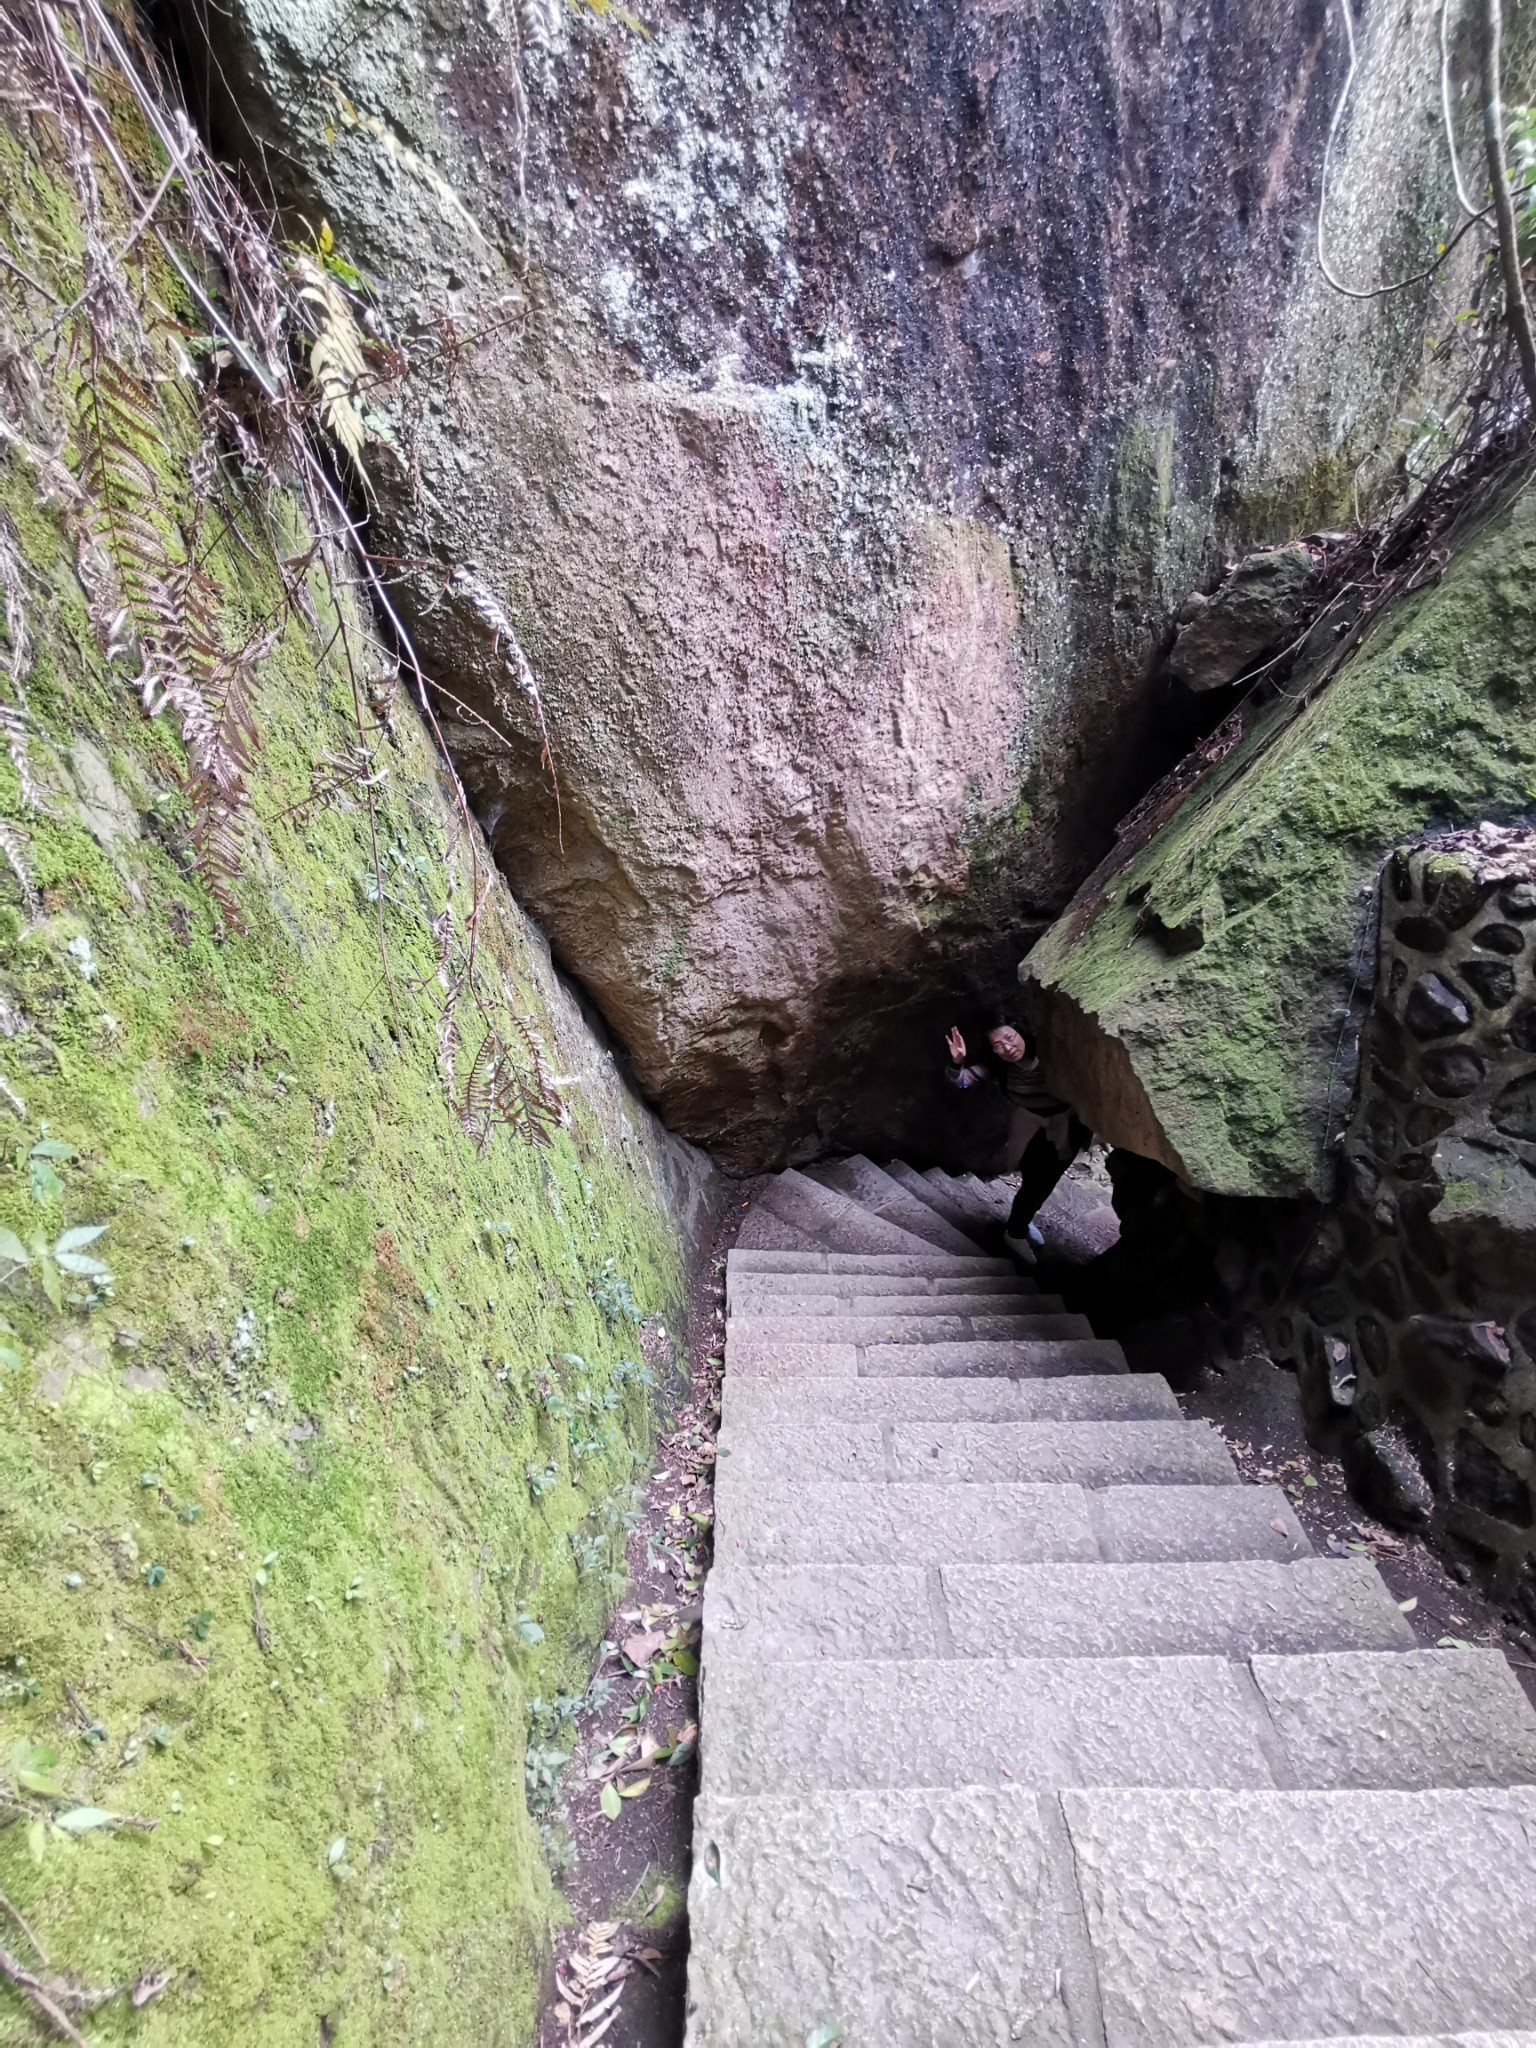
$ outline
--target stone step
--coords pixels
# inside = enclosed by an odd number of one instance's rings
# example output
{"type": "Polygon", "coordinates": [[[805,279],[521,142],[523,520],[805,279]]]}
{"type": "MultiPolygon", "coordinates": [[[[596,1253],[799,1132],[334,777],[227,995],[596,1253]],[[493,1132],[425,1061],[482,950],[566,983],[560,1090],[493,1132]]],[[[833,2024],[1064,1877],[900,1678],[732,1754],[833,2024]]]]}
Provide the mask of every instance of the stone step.
{"type": "Polygon", "coordinates": [[[1034,1791],[1093,1786],[1273,1788],[1267,1732],[1244,1667],[1219,1657],[1172,1657],[1102,1659],[1005,1659],[720,1664],[707,1676],[701,1742],[705,1792],[750,1797],[791,1788],[801,1794],[887,1787],[1017,1786],[1034,1791]]]}
{"type": "Polygon", "coordinates": [[[1247,1488],[1220,1485],[1090,1489],[1071,1483],[984,1482],[942,1489],[915,1481],[880,1485],[734,1480],[718,1491],[715,1539],[716,1562],[739,1569],[844,1563],[875,1564],[895,1556],[913,1565],[1042,1561],[1114,1562],[1229,1561],[1254,1558],[1285,1561],[1312,1554],[1304,1534],[1284,1508],[1284,1496],[1254,1499],[1247,1488]],[[1129,1514],[1119,1511],[1118,1495],[1142,1491],[1150,1498],[1129,1514]]]}
{"type": "MultiPolygon", "coordinates": [[[[1001,1219],[991,1199],[980,1199],[965,1178],[950,1175],[938,1169],[929,1169],[923,1176],[937,1195],[947,1202],[961,1219],[960,1227],[975,1231],[990,1231],[1001,1219]]],[[[1011,1194],[1003,1206],[1002,1217],[1006,1216],[1012,1200],[1011,1194]]]]}
{"type": "MultiPolygon", "coordinates": [[[[1269,2042],[1249,2044],[1249,2048],[1536,2048],[1536,2033],[1470,2033],[1402,2036],[1361,2035],[1335,2036],[1326,2041],[1314,2040],[1303,2042],[1269,2042]]],[[[1204,2044],[1204,2048],[1227,2048],[1227,2044],[1213,2042],[1204,2044]]]]}
{"type": "Polygon", "coordinates": [[[1413,1633],[1372,1567],[1363,1559],[1301,1558],[1295,1562],[974,1564],[926,1568],[900,1563],[765,1570],[718,1565],[705,1584],[705,1660],[889,1659],[928,1657],[1106,1657],[1204,1654],[1240,1657],[1350,1649],[1413,1649],[1413,1633]]]}
{"type": "Polygon", "coordinates": [[[733,1314],[727,1323],[727,1342],[734,1336],[749,1341],[796,1341],[812,1336],[821,1341],[872,1346],[899,1343],[950,1343],[989,1339],[1022,1342],[1093,1338],[1094,1333],[1086,1317],[1061,1313],[1024,1314],[875,1314],[855,1316],[818,1316],[812,1331],[809,1318],[754,1312],[749,1315],[733,1314]]]}
{"type": "Polygon", "coordinates": [[[999,1377],[943,1378],[801,1378],[789,1382],[766,1379],[742,1379],[731,1373],[724,1382],[722,1426],[731,1442],[744,1431],[766,1424],[803,1422],[813,1418],[861,1423],[990,1422],[1045,1420],[1182,1420],[1182,1411],[1165,1378],[1152,1374],[1062,1376],[1034,1379],[999,1377]]]}
{"type": "Polygon", "coordinates": [[[952,1185],[961,1198],[968,1196],[975,1203],[978,1214],[1005,1222],[1010,1214],[1015,1190],[1005,1184],[987,1182],[972,1173],[952,1178],[952,1185]]]}
{"type": "Polygon", "coordinates": [[[908,1231],[940,1249],[966,1255],[974,1248],[971,1240],[862,1154],[840,1159],[822,1161],[803,1169],[807,1177],[846,1196],[867,1212],[908,1231]]]}
{"type": "Polygon", "coordinates": [[[1086,1489],[1072,1484],[982,1484],[946,1490],[914,1482],[860,1486],[826,1480],[785,1484],[770,1480],[722,1484],[716,1496],[715,1566],[735,1573],[841,1564],[876,1565],[895,1556],[915,1566],[976,1560],[1097,1562],[1102,1552],[1086,1489]]]}
{"type": "Polygon", "coordinates": [[[1259,2042],[1527,2028],[1536,2010],[1536,1790],[1355,1791],[1073,1790],[1061,1794],[1101,1993],[1106,2037],[1120,2048],[1186,2048],[1193,2041],[1259,2042]]]}
{"type": "Polygon", "coordinates": [[[764,1207],[754,1206],[742,1222],[735,1246],[728,1257],[735,1258],[747,1252],[767,1252],[791,1254],[797,1251],[815,1251],[816,1240],[764,1207]]]}
{"type": "Polygon", "coordinates": [[[717,1492],[742,1479],[793,1485],[831,1479],[860,1484],[915,1482],[949,1487],[973,1482],[1194,1485],[1236,1485],[1238,1476],[1223,1440],[1208,1424],[1193,1420],[876,1423],[814,1420],[757,1423],[739,1432],[722,1430],[718,1447],[717,1492]]]}
{"type": "Polygon", "coordinates": [[[1066,1313],[1060,1296],[994,1291],[986,1281],[972,1283],[976,1291],[943,1295],[862,1291],[857,1276],[810,1276],[829,1279],[839,1291],[765,1290],[744,1275],[730,1291],[731,1316],[745,1319],[766,1317],[778,1320],[816,1316],[882,1318],[895,1316],[986,1317],[1023,1315],[1033,1319],[1066,1313]]]}
{"type": "Polygon", "coordinates": [[[975,1254],[967,1257],[924,1249],[915,1252],[850,1254],[816,1249],[802,1253],[767,1250],[731,1250],[727,1257],[727,1276],[740,1273],[782,1272],[849,1273],[872,1276],[974,1276],[982,1273],[1003,1277],[1018,1275],[1012,1260],[975,1254]]]}
{"type": "Polygon", "coordinates": [[[1536,1783],[1531,1708],[1497,1653],[1406,1651],[1255,1659],[1251,1667],[1219,1658],[1036,1659],[741,1663],[718,1665],[707,1682],[702,1751],[708,1789],[742,1795],[794,1786],[798,1791],[1014,1783],[1039,1790],[1081,1786],[1271,1786],[1309,1790],[1454,1788],[1536,1783]],[[1296,1665],[1293,1698],[1321,1666],[1351,1666],[1371,1683],[1377,1671],[1400,1724],[1390,1731],[1364,1723],[1371,1709],[1327,1670],[1317,1711],[1305,1719],[1277,1718],[1265,1674],[1286,1663],[1296,1665]],[[1333,1741],[1316,1739],[1323,1717],[1337,1721],[1333,1741]],[[1483,1665],[1490,1669],[1445,1675],[1447,1664],[1483,1665]]]}
{"type": "Polygon", "coordinates": [[[1244,1558],[1265,1558],[1283,1563],[1312,1554],[1312,1546],[1280,1487],[1230,1484],[1186,1486],[1120,1484],[1093,1494],[1103,1556],[1113,1562],[1215,1562],[1244,1558]]]}
{"type": "Polygon", "coordinates": [[[1028,1379],[1061,1375],[1125,1375],[1128,1369],[1121,1346],[1113,1340],[1086,1339],[1034,1342],[963,1341],[944,1344],[888,1344],[864,1346],[839,1343],[750,1339],[737,1334],[730,1346],[728,1379],[818,1377],[822,1378],[1010,1376],[1028,1379]]]}
{"type": "Polygon", "coordinates": [[[790,1168],[771,1180],[756,1201],[830,1251],[859,1254],[880,1253],[925,1253],[935,1249],[926,1239],[875,1216],[841,1194],[790,1168]]]}
{"type": "Polygon", "coordinates": [[[1536,1712],[1502,1654],[1493,1650],[1425,1650],[1383,1656],[1355,1653],[1253,1659],[1253,1673],[1299,1784],[1342,1789],[1460,1787],[1536,1784],[1536,1712]]]}
{"type": "Polygon", "coordinates": [[[798,2048],[833,2027],[850,2048],[1073,2048],[1064,1924],[1071,1881],[1059,1824],[1034,1793],[1008,1788],[967,1788],[701,1799],[695,1811],[695,1851],[689,1893],[690,1953],[686,2048],[798,2048]]]}
{"type": "Polygon", "coordinates": [[[727,1271],[729,1299],[799,1297],[814,1295],[847,1296],[852,1288],[862,1297],[945,1301],[958,1295],[981,1294],[1019,1299],[1041,1299],[1037,1282],[1023,1274],[968,1271],[928,1275],[899,1275],[781,1272],[727,1271]]]}
{"type": "Polygon", "coordinates": [[[927,1175],[920,1173],[902,1161],[894,1160],[886,1163],[884,1170],[919,1200],[924,1201],[940,1218],[969,1237],[977,1226],[976,1217],[957,1202],[927,1175]]]}

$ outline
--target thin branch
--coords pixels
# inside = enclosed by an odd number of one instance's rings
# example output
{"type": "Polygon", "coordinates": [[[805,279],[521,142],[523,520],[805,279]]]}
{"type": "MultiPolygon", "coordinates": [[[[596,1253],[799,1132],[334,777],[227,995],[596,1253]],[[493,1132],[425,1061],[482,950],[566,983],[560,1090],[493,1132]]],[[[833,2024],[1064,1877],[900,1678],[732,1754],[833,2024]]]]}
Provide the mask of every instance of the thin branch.
{"type": "Polygon", "coordinates": [[[1324,226],[1329,169],[1335,142],[1352,89],[1358,65],[1358,49],[1349,0],[1338,0],[1349,52],[1349,63],[1345,81],[1331,120],[1323,156],[1316,221],[1316,260],[1327,285],[1344,297],[1361,301],[1392,295],[1431,279],[1468,231],[1492,211],[1491,207],[1478,211],[1468,208],[1471,217],[1447,240],[1427,267],[1399,281],[1365,290],[1346,285],[1333,271],[1325,250],[1324,226]]]}
{"type": "Polygon", "coordinates": [[[1514,337],[1523,381],[1532,406],[1536,410],[1536,347],[1522,275],[1515,216],[1506,163],[1500,81],[1502,21],[1501,0],[1484,0],[1484,30],[1482,54],[1485,144],[1497,223],[1499,252],[1504,289],[1506,317],[1514,337]]]}
{"type": "Polygon", "coordinates": [[[33,2007],[39,2018],[59,2037],[73,2044],[73,2048],[90,2048],[88,2044],[56,2001],[49,1988],[4,1949],[0,1947],[0,1974],[17,1988],[33,2007]]]}
{"type": "Polygon", "coordinates": [[[0,1909],[4,1910],[25,1937],[45,1968],[51,1968],[48,1956],[37,1936],[19,1910],[4,1894],[0,1892],[0,1909]]]}
{"type": "Polygon", "coordinates": [[[1464,212],[1474,216],[1478,211],[1466,188],[1462,174],[1456,142],[1451,94],[1451,68],[1449,22],[1452,0],[1442,0],[1440,15],[1441,87],[1443,125],[1457,198],[1464,212]]]}

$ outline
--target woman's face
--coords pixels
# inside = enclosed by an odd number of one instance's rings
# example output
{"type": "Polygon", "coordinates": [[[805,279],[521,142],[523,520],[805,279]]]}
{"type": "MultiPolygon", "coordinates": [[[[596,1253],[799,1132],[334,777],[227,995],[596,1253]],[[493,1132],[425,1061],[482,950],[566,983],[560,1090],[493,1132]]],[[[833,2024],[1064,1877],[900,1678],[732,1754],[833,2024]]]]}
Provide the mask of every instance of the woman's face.
{"type": "Polygon", "coordinates": [[[1024,1039],[1014,1027],[1005,1025],[992,1030],[989,1034],[989,1041],[994,1052],[999,1059],[1015,1064],[1025,1059],[1027,1050],[1024,1039]]]}

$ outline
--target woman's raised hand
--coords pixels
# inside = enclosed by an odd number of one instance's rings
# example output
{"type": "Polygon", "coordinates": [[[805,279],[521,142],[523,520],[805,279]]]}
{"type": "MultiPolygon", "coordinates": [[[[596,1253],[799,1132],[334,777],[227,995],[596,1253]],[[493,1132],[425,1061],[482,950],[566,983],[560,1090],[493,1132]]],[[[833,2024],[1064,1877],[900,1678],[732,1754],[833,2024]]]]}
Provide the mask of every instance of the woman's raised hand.
{"type": "Polygon", "coordinates": [[[966,1054],[966,1045],[962,1034],[958,1027],[952,1027],[947,1034],[947,1047],[953,1061],[958,1064],[964,1061],[966,1054]]]}

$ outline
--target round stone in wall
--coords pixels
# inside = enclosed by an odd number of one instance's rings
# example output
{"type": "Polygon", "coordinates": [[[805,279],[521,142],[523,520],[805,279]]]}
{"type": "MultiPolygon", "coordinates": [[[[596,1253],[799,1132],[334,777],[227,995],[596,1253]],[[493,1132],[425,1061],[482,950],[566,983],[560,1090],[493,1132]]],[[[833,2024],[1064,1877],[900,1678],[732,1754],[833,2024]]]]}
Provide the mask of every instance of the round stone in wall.
{"type": "Polygon", "coordinates": [[[1427,1085],[1439,1096],[1452,1099],[1472,1094],[1481,1084],[1484,1072],[1483,1061],[1467,1048],[1446,1046],[1426,1054],[1422,1064],[1422,1072],[1427,1085]]]}
{"type": "Polygon", "coordinates": [[[1461,977],[1490,1011],[1502,1008],[1513,999],[1516,984],[1514,969],[1506,961],[1490,960],[1473,960],[1462,963],[1461,977]]]}
{"type": "Polygon", "coordinates": [[[1436,973],[1425,973],[1416,983],[1408,999],[1404,1013],[1406,1023],[1415,1036],[1425,1039],[1462,1031],[1471,1023],[1471,1013],[1461,996],[1436,973]]]}
{"type": "Polygon", "coordinates": [[[1473,942],[1478,948],[1513,958],[1523,950],[1526,937],[1519,928],[1513,925],[1497,922],[1483,927],[1474,935],[1473,942]]]}

